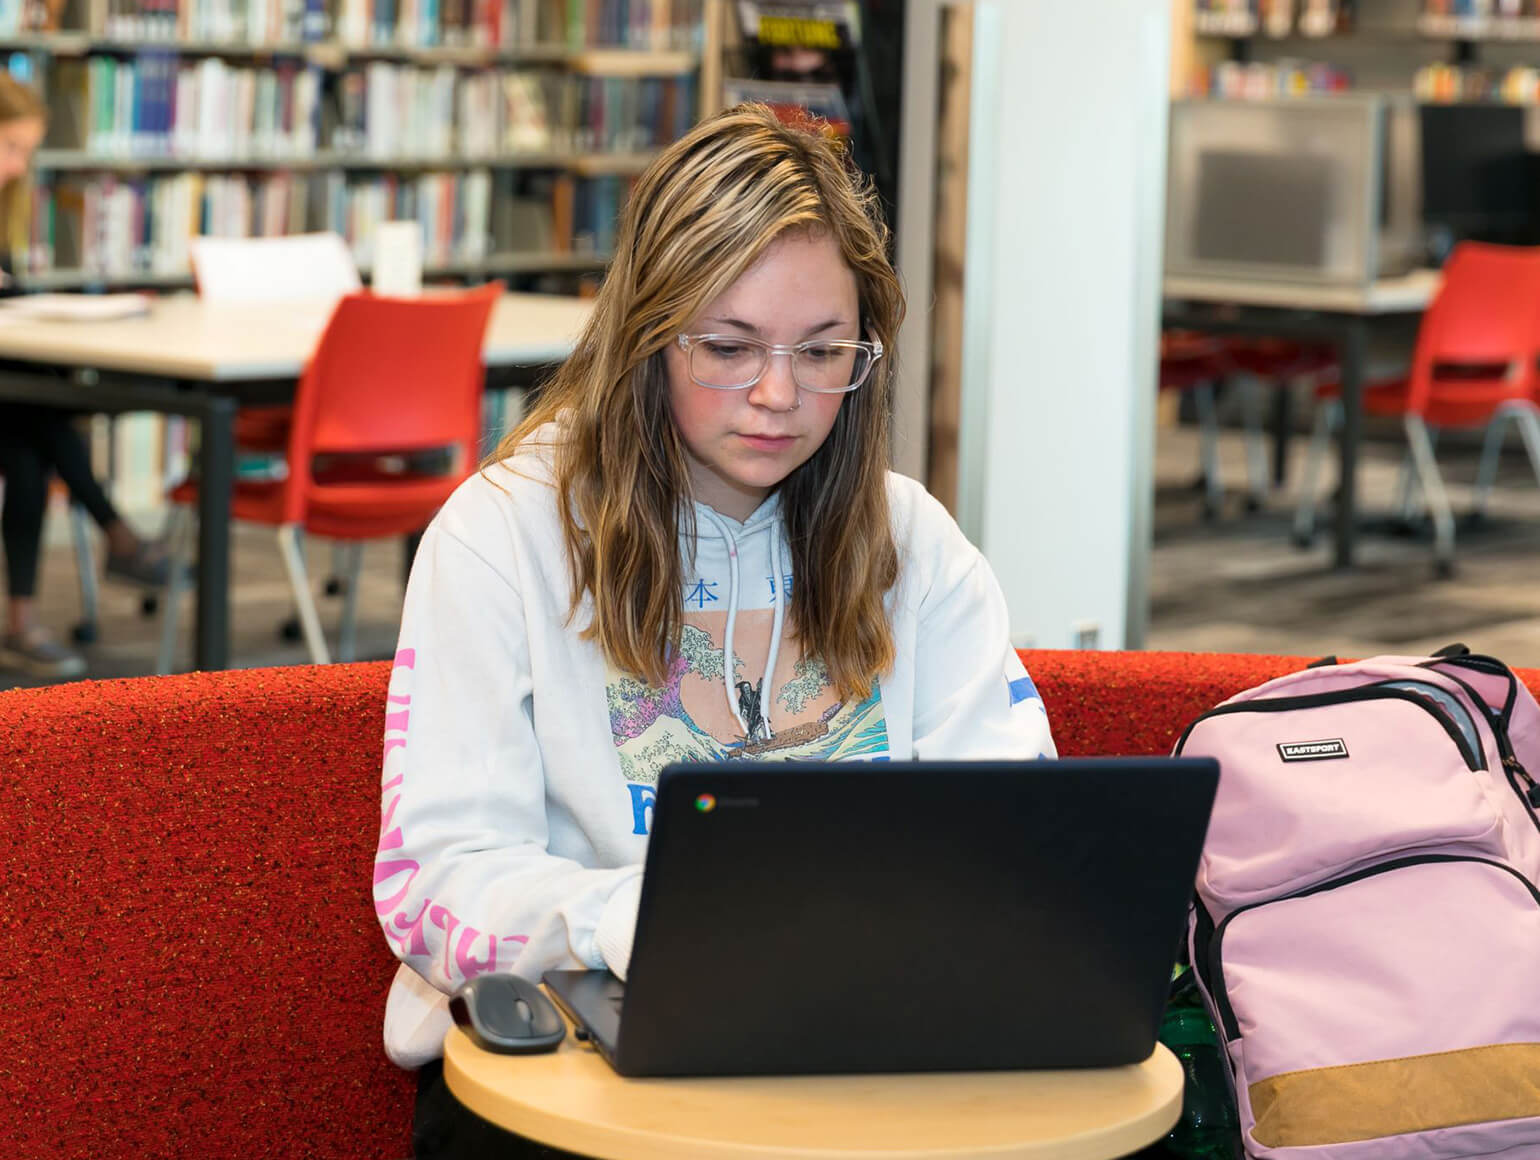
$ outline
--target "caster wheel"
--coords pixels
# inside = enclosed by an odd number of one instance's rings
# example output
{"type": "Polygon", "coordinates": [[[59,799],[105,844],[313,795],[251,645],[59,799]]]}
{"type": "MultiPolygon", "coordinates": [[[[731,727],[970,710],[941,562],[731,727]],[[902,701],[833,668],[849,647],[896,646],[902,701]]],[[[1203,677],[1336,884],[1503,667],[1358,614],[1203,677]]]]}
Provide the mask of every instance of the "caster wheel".
{"type": "Polygon", "coordinates": [[[301,626],[296,616],[292,617],[279,624],[278,635],[280,640],[291,643],[300,641],[303,635],[301,626]]]}
{"type": "Polygon", "coordinates": [[[1303,550],[1307,550],[1314,546],[1315,537],[1313,533],[1309,533],[1291,532],[1291,541],[1296,548],[1303,550]]]}
{"type": "Polygon", "coordinates": [[[1438,579],[1445,580],[1453,578],[1455,574],[1455,570],[1454,561],[1441,559],[1436,561],[1434,567],[1435,575],[1438,579]]]}
{"type": "Polygon", "coordinates": [[[88,645],[97,642],[99,632],[98,625],[94,622],[84,621],[75,625],[71,631],[72,640],[77,644],[88,645]]]}
{"type": "Polygon", "coordinates": [[[159,607],[159,602],[158,595],[154,594],[146,594],[141,597],[140,606],[141,615],[148,618],[156,615],[159,607]]]}
{"type": "Polygon", "coordinates": [[[1249,514],[1256,514],[1263,510],[1264,504],[1262,500],[1254,496],[1246,498],[1245,505],[1245,511],[1249,514]]]}
{"type": "Polygon", "coordinates": [[[335,597],[341,595],[344,589],[343,581],[338,577],[329,577],[325,582],[323,590],[325,595],[331,597],[335,597]]]}

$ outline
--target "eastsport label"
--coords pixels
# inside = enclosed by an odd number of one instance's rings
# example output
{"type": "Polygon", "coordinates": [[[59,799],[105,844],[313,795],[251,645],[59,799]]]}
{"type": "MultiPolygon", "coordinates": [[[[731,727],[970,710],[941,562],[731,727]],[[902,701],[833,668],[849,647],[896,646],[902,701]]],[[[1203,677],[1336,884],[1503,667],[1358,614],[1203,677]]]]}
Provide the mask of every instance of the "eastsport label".
{"type": "Polygon", "coordinates": [[[1283,761],[1290,762],[1337,759],[1344,759],[1350,757],[1343,739],[1338,738],[1286,743],[1278,743],[1277,748],[1283,761]]]}

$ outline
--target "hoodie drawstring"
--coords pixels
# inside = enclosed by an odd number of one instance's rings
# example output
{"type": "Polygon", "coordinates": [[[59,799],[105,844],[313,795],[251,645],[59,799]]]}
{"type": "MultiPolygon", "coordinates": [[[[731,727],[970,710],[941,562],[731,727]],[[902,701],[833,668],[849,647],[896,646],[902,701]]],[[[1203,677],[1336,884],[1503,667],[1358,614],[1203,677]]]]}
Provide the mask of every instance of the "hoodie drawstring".
{"type": "MultiPolygon", "coordinates": [[[[723,648],[723,688],[730,709],[748,739],[751,730],[735,695],[736,658],[733,647],[736,621],[739,609],[740,571],[738,541],[716,513],[701,505],[696,510],[726,542],[729,562],[729,587],[723,648]]],[[[781,551],[778,519],[743,529],[747,535],[766,529],[770,536],[771,581],[774,609],[771,639],[760,687],[761,704],[760,715],[765,737],[773,736],[763,698],[770,695],[774,670],[778,657],[784,625],[784,578],[781,571],[781,551]]]]}

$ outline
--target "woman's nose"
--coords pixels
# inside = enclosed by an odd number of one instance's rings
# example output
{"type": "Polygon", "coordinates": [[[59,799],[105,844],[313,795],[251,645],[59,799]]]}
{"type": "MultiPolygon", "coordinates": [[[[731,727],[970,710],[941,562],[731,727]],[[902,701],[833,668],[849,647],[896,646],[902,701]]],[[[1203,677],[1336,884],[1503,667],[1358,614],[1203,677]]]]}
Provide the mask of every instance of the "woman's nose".
{"type": "Polygon", "coordinates": [[[778,351],[770,357],[764,373],[750,390],[750,403],[774,411],[789,411],[797,408],[799,391],[791,366],[791,354],[778,351]]]}

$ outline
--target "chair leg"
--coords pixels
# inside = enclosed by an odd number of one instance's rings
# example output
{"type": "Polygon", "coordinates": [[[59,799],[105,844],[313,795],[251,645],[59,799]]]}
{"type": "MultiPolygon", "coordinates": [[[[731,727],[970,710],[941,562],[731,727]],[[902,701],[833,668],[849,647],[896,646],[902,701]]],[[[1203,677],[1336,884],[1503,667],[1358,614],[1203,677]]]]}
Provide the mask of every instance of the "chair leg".
{"type": "Polygon", "coordinates": [[[191,545],[193,528],[196,522],[193,507],[177,505],[173,507],[169,515],[166,531],[168,562],[167,582],[161,593],[159,603],[162,616],[161,635],[155,672],[160,676],[172,673],[182,607],[189,589],[188,570],[192,557],[191,545]]]}
{"type": "Polygon", "coordinates": [[[1262,379],[1248,375],[1243,379],[1241,397],[1245,435],[1245,444],[1249,490],[1249,505],[1252,510],[1260,510],[1267,499],[1269,488],[1269,476],[1262,414],[1264,396],[1268,388],[1262,379]]]}
{"type": "Polygon", "coordinates": [[[1338,423],[1341,412],[1341,403],[1335,400],[1321,402],[1317,407],[1310,444],[1308,448],[1304,471],[1299,484],[1299,496],[1293,523],[1293,537],[1296,545],[1307,548],[1314,538],[1316,517],[1316,499],[1320,475],[1332,433],[1338,423]]]}
{"type": "Polygon", "coordinates": [[[331,545],[331,566],[322,590],[328,596],[336,596],[342,593],[350,557],[348,545],[340,541],[333,541],[331,545]]]}
{"type": "Polygon", "coordinates": [[[296,604],[304,637],[313,662],[319,664],[329,663],[330,656],[320,624],[316,607],[310,590],[304,557],[304,534],[301,525],[284,525],[277,530],[277,540],[296,604]]]}
{"type": "Polygon", "coordinates": [[[1433,520],[1435,532],[1435,561],[1441,575],[1452,574],[1454,551],[1454,521],[1451,507],[1436,464],[1433,440],[1426,425],[1419,415],[1407,414],[1403,422],[1413,457],[1415,470],[1433,520]]]}
{"type": "Polygon", "coordinates": [[[1210,517],[1217,517],[1221,512],[1223,501],[1223,490],[1219,461],[1219,432],[1214,385],[1206,382],[1193,387],[1194,402],[1199,417],[1201,466],[1205,483],[1205,509],[1210,517]]]}
{"type": "Polygon", "coordinates": [[[1540,410],[1530,405],[1522,405],[1509,412],[1519,430],[1538,484],[1540,482],[1540,410]]]}
{"type": "MultiPolygon", "coordinates": [[[[1420,479],[1417,474],[1413,455],[1409,445],[1404,454],[1398,474],[1396,493],[1395,510],[1402,525],[1410,529],[1423,513],[1424,507],[1420,479]]],[[[1441,429],[1428,429],[1429,443],[1435,453],[1441,429]]]]}
{"type": "Polygon", "coordinates": [[[1517,419],[1522,434],[1524,430],[1524,421],[1508,409],[1499,409],[1493,416],[1486,428],[1481,456],[1472,498],[1472,513],[1478,517],[1484,515],[1491,490],[1494,485],[1507,426],[1510,419],[1517,419]]]}
{"type": "Polygon", "coordinates": [[[1416,516],[1421,497],[1412,455],[1409,446],[1404,453],[1398,470],[1393,509],[1403,522],[1410,523],[1416,516]]]}
{"type": "Polygon", "coordinates": [[[338,571],[344,586],[341,634],[339,642],[338,659],[345,662],[353,661],[356,656],[356,639],[358,594],[363,545],[362,540],[333,546],[337,549],[333,557],[334,568],[340,559],[342,566],[338,571]]]}
{"type": "Polygon", "coordinates": [[[73,634],[78,643],[90,643],[96,639],[99,621],[99,595],[90,521],[88,515],[81,505],[72,503],[69,508],[70,531],[74,549],[80,591],[81,619],[73,634]]]}

